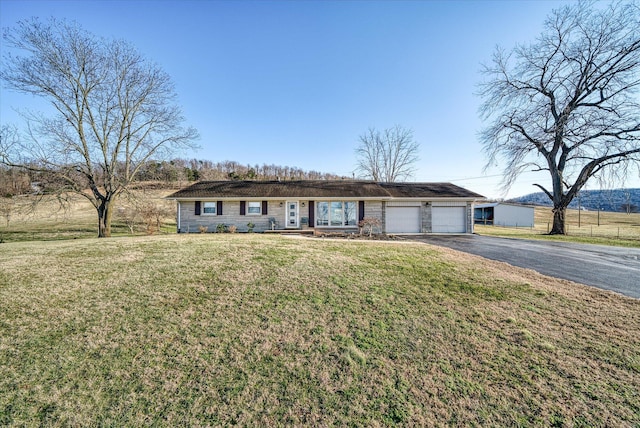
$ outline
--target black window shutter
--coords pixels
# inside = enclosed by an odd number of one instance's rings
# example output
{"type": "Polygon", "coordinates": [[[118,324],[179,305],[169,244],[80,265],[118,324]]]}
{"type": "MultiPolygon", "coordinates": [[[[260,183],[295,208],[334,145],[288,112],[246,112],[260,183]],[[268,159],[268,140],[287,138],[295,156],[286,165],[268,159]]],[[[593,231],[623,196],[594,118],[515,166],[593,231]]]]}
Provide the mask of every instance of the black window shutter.
{"type": "Polygon", "coordinates": [[[359,207],[358,212],[359,210],[358,219],[359,217],[359,222],[363,220],[365,216],[365,201],[359,201],[359,207]]]}
{"type": "Polygon", "coordinates": [[[217,201],[216,211],[216,215],[222,215],[223,213],[223,205],[222,201],[217,201]]]}
{"type": "Polygon", "coordinates": [[[262,201],[262,215],[268,215],[268,201],[262,201]]]}
{"type": "Polygon", "coordinates": [[[240,215],[244,216],[245,214],[246,216],[246,201],[240,201],[240,215]]]}
{"type": "Polygon", "coordinates": [[[195,201],[195,215],[201,215],[201,201],[195,201]]]}
{"type": "Polygon", "coordinates": [[[308,214],[309,222],[309,227],[312,228],[314,227],[315,223],[315,218],[314,201],[308,201],[309,210],[308,214]]]}

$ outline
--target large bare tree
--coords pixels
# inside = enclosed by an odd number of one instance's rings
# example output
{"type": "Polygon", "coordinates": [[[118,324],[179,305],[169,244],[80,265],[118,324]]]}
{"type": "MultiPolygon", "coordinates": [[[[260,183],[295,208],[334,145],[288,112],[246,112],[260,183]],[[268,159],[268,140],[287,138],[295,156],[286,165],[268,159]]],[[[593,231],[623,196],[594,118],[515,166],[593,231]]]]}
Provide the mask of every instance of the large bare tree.
{"type": "Polygon", "coordinates": [[[355,151],[357,159],[357,172],[365,177],[376,181],[393,182],[410,178],[415,171],[415,164],[418,160],[419,144],[414,139],[413,130],[397,125],[381,132],[373,128],[369,128],[367,132],[359,137],[359,144],[355,151]]]}
{"type": "Polygon", "coordinates": [[[552,234],[565,234],[565,212],[568,205],[591,178],[622,183],[632,169],[637,169],[640,156],[640,106],[638,94],[640,83],[640,16],[638,3],[632,2],[619,2],[608,4],[580,2],[555,9],[546,20],[542,34],[533,43],[518,46],[510,52],[497,48],[491,64],[484,67],[485,80],[480,86],[480,95],[484,98],[480,116],[489,123],[480,136],[489,159],[487,167],[504,162],[504,188],[511,186],[523,171],[547,171],[550,177],[550,188],[535,183],[552,201],[554,216],[552,234]]]}
{"type": "Polygon", "coordinates": [[[184,119],[176,103],[176,94],[170,77],[157,65],[146,59],[126,41],[100,39],[74,23],[52,20],[45,23],[33,19],[17,23],[17,27],[4,30],[3,37],[10,51],[3,56],[3,65],[0,76],[7,88],[42,98],[52,103],[54,114],[50,116],[33,113],[25,114],[27,129],[20,141],[0,147],[0,161],[6,164],[55,175],[50,184],[55,192],[75,192],[89,199],[98,212],[98,237],[110,237],[112,212],[116,198],[127,189],[147,160],[164,156],[174,149],[189,147],[198,135],[193,128],[183,126],[184,119]],[[15,55],[10,52],[22,52],[25,56],[15,55]]]}

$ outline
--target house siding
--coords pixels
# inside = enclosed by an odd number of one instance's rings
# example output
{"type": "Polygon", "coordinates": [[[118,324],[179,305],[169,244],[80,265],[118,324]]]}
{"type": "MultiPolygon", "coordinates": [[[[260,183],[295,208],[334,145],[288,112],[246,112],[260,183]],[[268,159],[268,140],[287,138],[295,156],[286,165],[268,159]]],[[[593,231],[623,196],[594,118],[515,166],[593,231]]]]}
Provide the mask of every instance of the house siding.
{"type": "Polygon", "coordinates": [[[262,232],[271,228],[270,219],[276,219],[276,229],[283,229],[285,224],[285,212],[284,201],[281,207],[279,201],[267,201],[267,215],[240,215],[240,201],[222,201],[223,209],[223,215],[195,215],[196,202],[183,202],[179,203],[180,217],[179,233],[196,233],[200,232],[200,227],[207,227],[207,232],[215,232],[218,224],[224,224],[227,226],[236,225],[238,232],[248,232],[248,223],[254,223],[254,232],[262,232]]]}
{"type": "Polygon", "coordinates": [[[431,203],[425,203],[421,205],[421,233],[432,233],[432,207],[431,203]]]}

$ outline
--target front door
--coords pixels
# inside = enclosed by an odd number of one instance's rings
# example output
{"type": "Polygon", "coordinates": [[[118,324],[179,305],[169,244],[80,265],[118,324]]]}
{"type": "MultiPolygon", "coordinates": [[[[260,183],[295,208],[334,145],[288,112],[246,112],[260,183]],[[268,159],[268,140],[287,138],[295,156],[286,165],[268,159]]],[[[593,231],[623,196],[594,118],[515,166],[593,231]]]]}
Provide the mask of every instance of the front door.
{"type": "Polygon", "coordinates": [[[286,212],[286,228],[298,228],[298,201],[287,201],[286,204],[287,209],[286,212]]]}

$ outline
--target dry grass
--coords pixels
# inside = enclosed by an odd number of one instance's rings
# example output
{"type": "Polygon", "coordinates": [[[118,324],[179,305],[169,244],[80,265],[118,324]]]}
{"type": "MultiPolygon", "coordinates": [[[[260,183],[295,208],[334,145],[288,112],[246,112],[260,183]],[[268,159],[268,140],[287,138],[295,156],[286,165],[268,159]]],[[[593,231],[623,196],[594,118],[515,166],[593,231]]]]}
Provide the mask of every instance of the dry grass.
{"type": "Polygon", "coordinates": [[[553,223],[553,215],[549,207],[536,207],[534,217],[534,228],[511,228],[496,226],[475,225],[474,229],[476,233],[484,235],[516,237],[539,239],[548,239],[622,246],[640,247],[640,213],[634,213],[629,215],[622,213],[587,211],[567,210],[567,224],[568,236],[550,236],[546,235],[549,231],[553,223]]]}
{"type": "MultiPolygon", "coordinates": [[[[0,242],[34,241],[75,239],[97,237],[97,211],[87,199],[75,194],[63,195],[64,199],[53,197],[31,196],[22,196],[11,199],[0,197],[0,242]],[[2,207],[10,207],[8,221],[6,212],[2,207]]],[[[132,194],[158,205],[167,208],[171,212],[175,212],[175,202],[162,199],[172,191],[161,189],[137,189],[132,194]]],[[[130,230],[119,214],[119,210],[132,206],[125,196],[121,196],[117,201],[116,209],[112,224],[112,232],[114,236],[130,235],[130,230]]],[[[173,215],[164,221],[164,226],[161,232],[175,232],[175,219],[173,215]]],[[[145,229],[142,219],[138,219],[136,230],[137,234],[143,234],[145,229]]]]}
{"type": "Polygon", "coordinates": [[[271,236],[207,234],[28,243],[4,243],[0,247],[0,425],[84,426],[89,425],[134,426],[281,425],[562,426],[638,426],[640,418],[640,301],[449,250],[412,243],[303,240],[271,236]]]}

